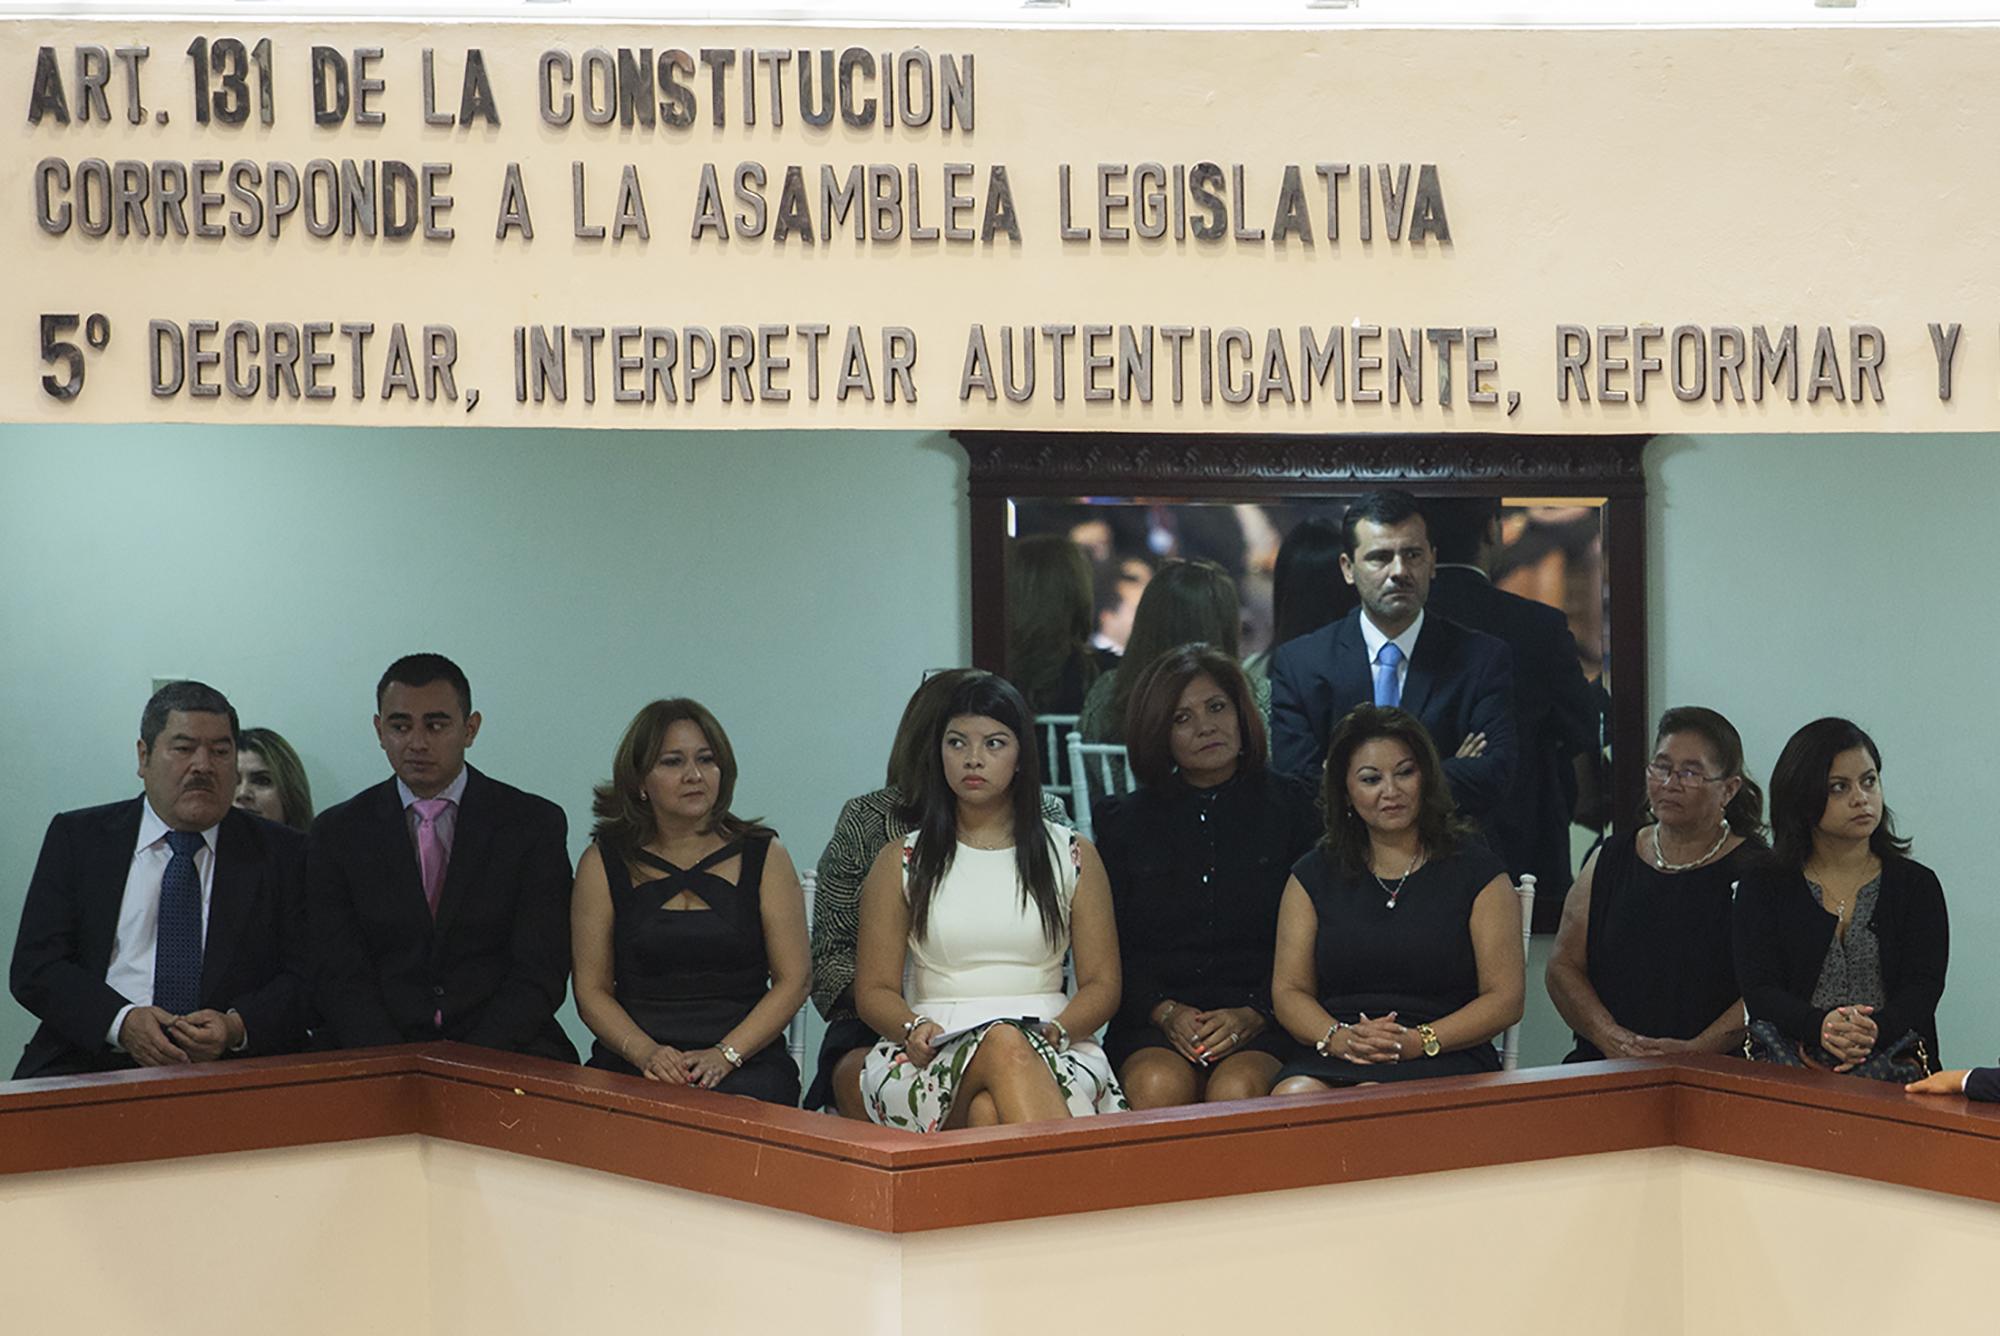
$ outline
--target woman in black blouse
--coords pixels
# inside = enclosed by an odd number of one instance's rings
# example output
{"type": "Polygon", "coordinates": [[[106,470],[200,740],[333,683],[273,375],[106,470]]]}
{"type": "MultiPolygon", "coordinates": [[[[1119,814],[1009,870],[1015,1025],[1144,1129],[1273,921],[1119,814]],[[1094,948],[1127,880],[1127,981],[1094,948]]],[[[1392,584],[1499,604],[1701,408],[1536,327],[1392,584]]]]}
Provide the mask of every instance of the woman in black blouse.
{"type": "Polygon", "coordinates": [[[1739,885],[1734,916],[1735,965],[1749,1016],[1753,1054],[1768,1061],[1907,1082],[1939,1069],[1935,1011],[1944,989],[1949,943],[1948,918],[1936,874],[1908,857],[1910,842],[1897,836],[1882,794],[1880,750],[1865,732],[1847,719],[1822,718],[1797,731],[1779,757],[1771,782],[1773,849],[1771,866],[1745,874],[1739,885]]]}
{"type": "Polygon", "coordinates": [[[1123,962],[1124,1000],[1107,1033],[1106,1048],[1133,1108],[1259,1097],[1267,1093],[1291,1043],[1271,1022],[1268,993],[1278,904],[1290,866],[1319,835],[1309,786],[1268,770],[1266,735],[1246,678],[1234,658],[1202,643],[1173,649],[1138,672],[1124,730],[1138,790],[1100,800],[1092,809],[1097,839],[1112,889],[1123,962]]]}
{"type": "Polygon", "coordinates": [[[1738,730],[1721,713],[1701,707],[1677,707],[1662,715],[1646,777],[1651,824],[1607,842],[1588,858],[1568,895],[1546,974],[1549,995],[1577,1038],[1567,1062],[1672,1054],[1740,1052],[1744,1033],[1743,1008],[1732,956],[1732,903],[1735,884],[1766,850],[1761,839],[1763,795],[1746,773],[1738,730]]]}
{"type": "Polygon", "coordinates": [[[1498,1071],[1501,1063],[1491,1040],[1523,1015],[1524,968],[1518,898],[1502,866],[1457,814],[1435,744],[1421,722],[1401,709],[1364,706],[1353,711],[1332,731],[1324,773],[1325,837],[1296,865],[1281,902],[1272,991],[1276,1019],[1309,1050],[1282,1069],[1275,1093],[1290,1094],[1404,1079],[1498,1071]]]}

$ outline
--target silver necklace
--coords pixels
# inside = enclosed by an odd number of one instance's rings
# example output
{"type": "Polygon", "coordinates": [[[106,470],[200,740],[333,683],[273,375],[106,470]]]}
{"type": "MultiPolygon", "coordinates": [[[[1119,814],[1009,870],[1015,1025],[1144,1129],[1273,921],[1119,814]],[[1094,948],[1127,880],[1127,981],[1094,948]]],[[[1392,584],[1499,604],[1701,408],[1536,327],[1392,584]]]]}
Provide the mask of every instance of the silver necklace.
{"type": "Polygon", "coordinates": [[[1683,863],[1672,863],[1665,858],[1660,839],[1660,826],[1656,823],[1653,828],[1654,844],[1654,862],[1657,869],[1665,872],[1676,873],[1692,869],[1705,863],[1719,851],[1730,834],[1730,828],[1725,821],[1716,840],[1706,852],[1691,862],[1683,863]]]}
{"type": "Polygon", "coordinates": [[[1409,877],[1424,862],[1424,851],[1420,848],[1405,871],[1392,888],[1371,866],[1371,874],[1387,896],[1385,907],[1392,910],[1396,907],[1398,899],[1409,877]]]}

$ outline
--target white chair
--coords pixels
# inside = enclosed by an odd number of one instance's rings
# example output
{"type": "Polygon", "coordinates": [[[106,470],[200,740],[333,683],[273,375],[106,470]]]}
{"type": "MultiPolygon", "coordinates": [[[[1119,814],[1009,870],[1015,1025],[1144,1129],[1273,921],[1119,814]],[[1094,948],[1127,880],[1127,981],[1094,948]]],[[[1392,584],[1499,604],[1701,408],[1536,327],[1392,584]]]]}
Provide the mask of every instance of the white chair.
{"type": "Polygon", "coordinates": [[[1126,747],[1122,744],[1086,743],[1079,732],[1071,731],[1068,741],[1070,780],[1070,805],[1076,819],[1075,830],[1087,839],[1092,837],[1090,804],[1093,790],[1100,796],[1129,791],[1132,785],[1126,747]]]}
{"type": "Polygon", "coordinates": [[[1041,761],[1045,772],[1043,786],[1044,792],[1055,795],[1073,807],[1070,800],[1074,785],[1073,771],[1070,783],[1057,783],[1059,768],[1057,763],[1061,756],[1065,739],[1073,735],[1080,716],[1073,714],[1045,714],[1036,716],[1035,722],[1039,736],[1041,761]]]}
{"type": "MultiPolygon", "coordinates": [[[[805,1062],[808,1018],[813,1006],[809,998],[786,1026],[785,1041],[788,1049],[807,1081],[812,1079],[805,1062]]],[[[804,898],[808,936],[810,938],[816,887],[816,871],[810,867],[800,872],[800,880],[804,898]]]]}
{"type": "MultiPolygon", "coordinates": [[[[1531,874],[1523,874],[1515,887],[1521,911],[1524,972],[1532,935],[1532,917],[1537,878],[1531,874]]],[[[1517,1022],[1505,1030],[1502,1037],[1501,1058],[1503,1070],[1512,1071],[1518,1068],[1518,1050],[1522,1023],[1517,1022]]]]}

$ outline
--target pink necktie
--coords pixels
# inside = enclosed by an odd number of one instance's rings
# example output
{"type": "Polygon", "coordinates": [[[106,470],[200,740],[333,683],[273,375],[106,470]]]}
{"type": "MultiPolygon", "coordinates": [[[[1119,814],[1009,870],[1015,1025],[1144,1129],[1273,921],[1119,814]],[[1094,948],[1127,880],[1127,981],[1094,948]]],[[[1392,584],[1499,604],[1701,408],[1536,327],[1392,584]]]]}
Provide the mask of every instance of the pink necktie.
{"type": "Polygon", "coordinates": [[[418,815],[418,825],[416,839],[422,885],[430,911],[435,918],[449,853],[436,819],[452,806],[449,798],[418,799],[413,805],[418,815]]]}

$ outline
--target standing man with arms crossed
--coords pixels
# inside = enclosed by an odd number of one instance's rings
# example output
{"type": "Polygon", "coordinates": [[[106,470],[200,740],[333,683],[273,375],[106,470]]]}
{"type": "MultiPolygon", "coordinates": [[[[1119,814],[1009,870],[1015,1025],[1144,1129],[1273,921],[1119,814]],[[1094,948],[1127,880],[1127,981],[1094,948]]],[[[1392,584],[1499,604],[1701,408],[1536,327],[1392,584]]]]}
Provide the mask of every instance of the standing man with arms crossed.
{"type": "Polygon", "coordinates": [[[1406,492],[1389,490],[1364,494],[1349,506],[1343,519],[1342,575],[1358,592],[1362,605],[1340,620],[1277,648],[1270,663],[1272,768],[1318,784],[1332,727],[1358,704],[1398,707],[1417,717],[1434,738],[1459,811],[1486,828],[1509,788],[1517,762],[1510,653],[1504,643],[1425,611],[1436,556],[1417,500],[1406,492]]]}
{"type": "Polygon", "coordinates": [[[289,1052],[304,1042],[306,1004],[302,835],[230,806],[236,785],[237,714],[222,694],[201,683],[181,680],[162,686],[145,705],[136,749],[142,797],[60,814],[52,820],[26,896],[10,974],[11,992],[41,1022],[13,1074],[17,1080],[146,1066],[178,1066],[226,1057],[289,1052]]]}
{"type": "Polygon", "coordinates": [[[1537,931],[1553,932],[1560,921],[1563,902],[1573,878],[1569,829],[1586,778],[1594,779],[1598,753],[1598,710],[1564,611],[1495,587],[1488,572],[1499,550],[1500,502],[1497,497],[1424,499],[1425,518],[1438,560],[1425,608],[1462,626],[1505,641],[1513,655],[1514,717],[1519,751],[1514,778],[1490,822],[1494,850],[1517,881],[1525,873],[1537,876],[1535,916],[1537,931]]]}
{"type": "Polygon", "coordinates": [[[317,999],[328,1041],[341,1048],[446,1039],[574,1063],[576,1051],[554,1016],[568,991],[570,867],[562,809],[469,768],[463,757],[481,729],[466,676],[451,660],[434,653],[397,659],[377,683],[374,728],[394,775],[320,815],[312,830],[308,879],[317,999]]]}

